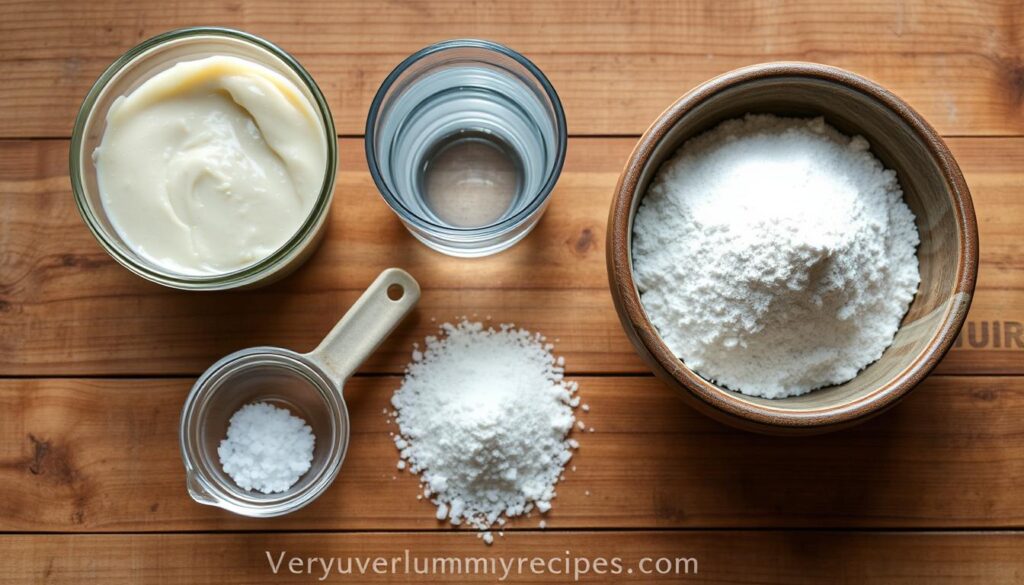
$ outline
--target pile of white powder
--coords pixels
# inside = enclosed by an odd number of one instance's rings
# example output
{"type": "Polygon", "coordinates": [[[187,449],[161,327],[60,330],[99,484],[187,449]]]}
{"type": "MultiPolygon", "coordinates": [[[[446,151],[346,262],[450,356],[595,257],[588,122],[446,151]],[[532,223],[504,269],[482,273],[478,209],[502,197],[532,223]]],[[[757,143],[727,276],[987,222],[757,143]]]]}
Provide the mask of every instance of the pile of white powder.
{"type": "MultiPolygon", "coordinates": [[[[401,387],[391,398],[400,432],[394,439],[400,454],[399,466],[420,474],[425,494],[437,506],[436,517],[456,525],[464,522],[484,531],[510,517],[530,512],[535,506],[541,514],[550,510],[556,484],[578,443],[567,437],[574,424],[574,409],[579,403],[576,384],[563,380],[564,360],[555,358],[543,337],[505,324],[496,329],[465,321],[442,325],[443,337],[428,337],[423,351],[415,350],[401,387]]],[[[494,538],[486,531],[482,536],[488,544],[494,538]]]]}
{"type": "Polygon", "coordinates": [[[246,405],[234,413],[230,420],[226,438],[219,444],[218,453],[222,467],[239,487],[268,494],[286,491],[293,485],[309,470],[313,456],[315,438],[311,429],[304,420],[291,414],[288,410],[261,402],[246,405]]]}
{"type": "Polygon", "coordinates": [[[920,282],[915,250],[919,240],[913,215],[905,203],[894,171],[885,169],[862,136],[846,137],[820,119],[793,119],[764,115],[752,115],[729,121],[687,142],[659,171],[638,210],[633,231],[633,267],[644,308],[669,348],[701,376],[742,393],[772,398],[803,394],[824,386],[846,382],[879,357],[890,344],[920,282]]]}

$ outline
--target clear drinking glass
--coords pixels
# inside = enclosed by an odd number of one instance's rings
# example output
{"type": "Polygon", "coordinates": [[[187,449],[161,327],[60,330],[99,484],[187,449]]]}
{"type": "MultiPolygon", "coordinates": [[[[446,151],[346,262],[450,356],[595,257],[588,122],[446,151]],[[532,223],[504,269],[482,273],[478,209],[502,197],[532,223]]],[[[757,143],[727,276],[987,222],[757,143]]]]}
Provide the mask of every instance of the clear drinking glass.
{"type": "Polygon", "coordinates": [[[85,222],[101,245],[115,260],[139,276],[169,287],[190,290],[214,290],[252,287],[267,284],[291,272],[315,250],[323,235],[332,198],[337,165],[337,146],[333,119],[325,98],[308,72],[290,55],[275,45],[259,37],[235,30],[209,27],[198,27],[170,31],[145,41],[127,52],[112,64],[93,85],[80,108],[72,135],[70,154],[70,176],[76,203],[85,222]],[[181,61],[194,60],[217,55],[235,56],[259,63],[290,79],[304,94],[320,117],[326,140],[327,168],[314,206],[298,231],[277,251],[253,265],[228,273],[196,276],[179,274],[168,270],[137,254],[117,233],[103,207],[92,156],[102,139],[108,110],[117,98],[130,92],[158,73],[181,61]]]}
{"type": "Polygon", "coordinates": [[[373,100],[367,120],[365,147],[370,171],[382,196],[414,236],[430,247],[449,255],[466,257],[482,256],[502,251],[525,237],[541,217],[563,166],[567,142],[566,122],[560,101],[550,82],[532,62],[513,50],[493,42],[466,39],[445,41],[423,49],[404,60],[385,80],[373,100]]]}

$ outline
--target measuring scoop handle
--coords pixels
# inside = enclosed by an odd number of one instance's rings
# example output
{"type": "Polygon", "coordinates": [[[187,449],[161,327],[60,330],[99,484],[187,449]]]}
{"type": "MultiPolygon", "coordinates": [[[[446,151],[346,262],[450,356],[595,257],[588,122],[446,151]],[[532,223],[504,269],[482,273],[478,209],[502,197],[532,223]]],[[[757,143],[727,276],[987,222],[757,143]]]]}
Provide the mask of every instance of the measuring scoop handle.
{"type": "Polygon", "coordinates": [[[327,371],[340,387],[397,326],[416,304],[420,296],[420,288],[416,280],[403,269],[390,268],[383,271],[321,342],[318,347],[307,355],[327,371]]]}

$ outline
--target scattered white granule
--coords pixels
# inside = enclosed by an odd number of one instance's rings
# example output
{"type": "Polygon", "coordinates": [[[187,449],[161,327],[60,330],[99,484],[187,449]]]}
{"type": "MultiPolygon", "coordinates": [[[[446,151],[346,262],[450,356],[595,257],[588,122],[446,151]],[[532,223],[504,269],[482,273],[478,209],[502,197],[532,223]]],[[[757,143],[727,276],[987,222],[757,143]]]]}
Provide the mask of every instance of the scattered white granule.
{"type": "Polygon", "coordinates": [[[493,540],[488,530],[495,524],[504,525],[505,518],[529,513],[535,506],[543,513],[550,509],[556,483],[578,442],[566,438],[575,423],[572,400],[577,386],[564,380],[563,368],[541,336],[503,324],[497,330],[463,320],[460,324],[442,324],[442,336],[427,338],[420,357],[409,363],[404,380],[392,399],[400,434],[395,436],[396,447],[411,472],[419,474],[427,494],[436,506],[436,518],[458,526],[464,522],[484,532],[485,543],[493,540]]]}
{"type": "Polygon", "coordinates": [[[260,402],[246,405],[233,414],[230,420],[226,438],[219,444],[218,455],[223,469],[239,487],[248,490],[255,490],[266,494],[284,492],[297,482],[309,469],[312,461],[315,438],[310,427],[300,418],[291,414],[288,410],[260,402]]]}
{"type": "Polygon", "coordinates": [[[891,342],[920,282],[916,247],[920,241],[913,214],[904,201],[896,175],[873,156],[865,138],[844,136],[820,119],[781,118],[769,115],[749,115],[728,121],[686,142],[676,155],[659,169],[637,212],[633,232],[633,266],[644,309],[669,348],[700,375],[729,389],[767,398],[801,395],[822,386],[843,383],[880,357],[891,342]]]}

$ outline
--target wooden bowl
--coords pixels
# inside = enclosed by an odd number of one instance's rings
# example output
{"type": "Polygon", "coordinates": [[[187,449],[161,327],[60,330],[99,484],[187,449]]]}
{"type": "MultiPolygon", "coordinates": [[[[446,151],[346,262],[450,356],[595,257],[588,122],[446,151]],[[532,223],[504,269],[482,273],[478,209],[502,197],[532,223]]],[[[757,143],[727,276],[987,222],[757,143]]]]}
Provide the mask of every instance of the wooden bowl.
{"type": "Polygon", "coordinates": [[[610,286],[619,317],[630,340],[655,373],[704,413],[736,427],[774,434],[798,434],[832,430],[856,424],[894,405],[927,375],[951,347],[965,319],[975,287],[978,256],[977,224],[969,191],[956,162],[936,131],[900,98],[872,82],[843,70],[818,64],[783,62],[744,67],[713,79],[689,92],[664,112],[642,136],[622,172],[610,210],[607,257],[610,286]],[[918,251],[921,285],[893,341],[882,357],[848,382],[795,397],[766,399],[728,391],[700,377],[669,350],[646,315],[632,274],[631,241],[634,214],[656,171],[686,140],[725,121],[748,113],[768,113],[787,116],[820,116],[846,135],[862,135],[869,141],[874,155],[897,174],[906,201],[916,216],[921,241],[918,251]]]}

